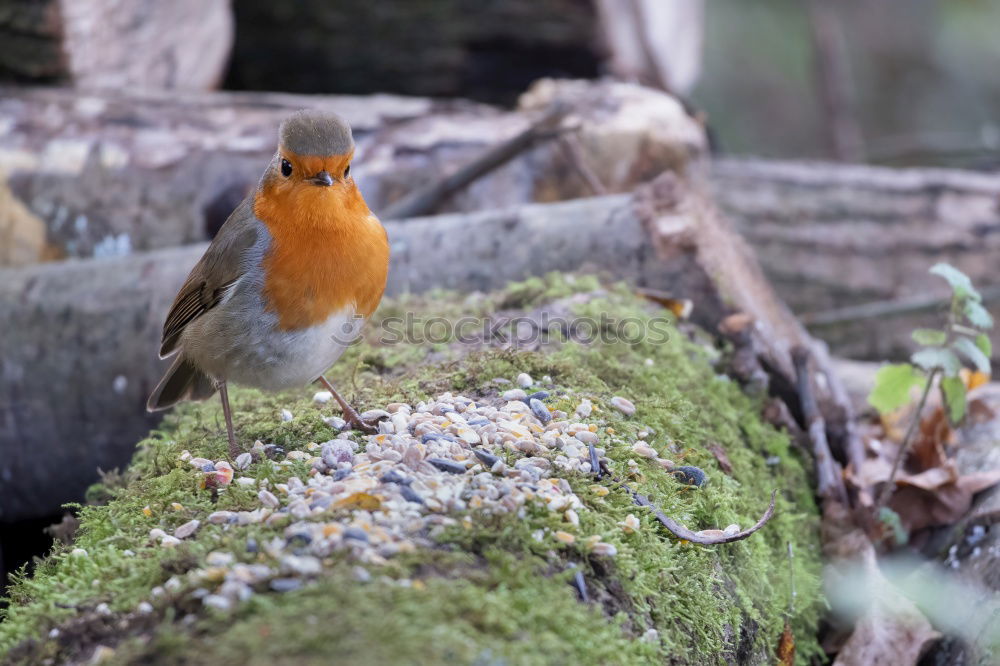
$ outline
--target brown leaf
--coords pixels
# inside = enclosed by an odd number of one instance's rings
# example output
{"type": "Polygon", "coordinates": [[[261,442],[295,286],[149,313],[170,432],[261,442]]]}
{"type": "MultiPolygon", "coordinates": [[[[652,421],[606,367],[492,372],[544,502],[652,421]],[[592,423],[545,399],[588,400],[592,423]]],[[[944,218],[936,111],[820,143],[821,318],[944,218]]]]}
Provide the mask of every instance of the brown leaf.
{"type": "Polygon", "coordinates": [[[782,632],[777,650],[778,666],[794,666],[795,662],[795,646],[794,637],[790,625],[786,619],[783,632],[782,632]]]}
{"type": "Polygon", "coordinates": [[[919,611],[914,604],[898,593],[887,590],[885,596],[890,598],[876,601],[866,615],[860,618],[852,634],[837,656],[833,666],[864,666],[875,664],[906,666],[917,664],[921,656],[930,643],[938,639],[940,635],[919,611]]]}
{"type": "Polygon", "coordinates": [[[843,540],[854,545],[848,550],[841,544],[841,563],[861,564],[864,580],[853,580],[851,575],[838,581],[837,563],[828,570],[828,577],[833,584],[847,585],[872,591],[872,596],[865,612],[857,621],[853,632],[836,657],[834,666],[866,666],[872,664],[889,664],[903,666],[915,665],[929,644],[940,637],[914,603],[895,590],[879,571],[874,550],[869,541],[859,532],[843,540]]]}
{"type": "Polygon", "coordinates": [[[955,443],[955,433],[951,427],[944,409],[937,407],[921,421],[918,432],[906,462],[909,469],[921,471],[941,465],[946,459],[945,447],[955,443]]]}
{"type": "Polygon", "coordinates": [[[665,292],[652,289],[641,288],[637,291],[639,295],[662,306],[670,311],[679,319],[686,320],[690,315],[693,308],[693,302],[688,299],[681,299],[675,298],[665,292]]]}
{"type": "Polygon", "coordinates": [[[983,423],[996,418],[1000,407],[1000,384],[994,382],[983,385],[970,390],[967,395],[969,418],[970,423],[983,423]]]}
{"type": "Polygon", "coordinates": [[[928,526],[953,524],[966,515],[970,509],[974,495],[1000,482],[1000,470],[992,470],[959,477],[934,485],[933,481],[943,478],[941,472],[932,471],[911,477],[904,477],[897,480],[898,486],[890,502],[890,507],[898,513],[904,526],[911,532],[928,526]]]}
{"type": "Polygon", "coordinates": [[[958,484],[966,490],[974,494],[976,494],[993,486],[1000,482],[1000,470],[990,470],[983,472],[979,472],[962,476],[958,480],[958,484]]]}
{"type": "Polygon", "coordinates": [[[932,491],[943,487],[958,480],[958,471],[954,464],[949,461],[944,465],[925,470],[916,474],[899,474],[896,480],[897,486],[914,486],[926,490],[932,491]]]}
{"type": "Polygon", "coordinates": [[[733,470],[731,463],[725,450],[720,444],[713,442],[708,444],[706,448],[711,452],[718,462],[722,471],[727,475],[732,476],[733,470]]]}
{"type": "Polygon", "coordinates": [[[359,508],[364,510],[373,511],[378,510],[381,506],[381,498],[365,492],[357,492],[337,501],[335,505],[338,508],[359,508]]]}

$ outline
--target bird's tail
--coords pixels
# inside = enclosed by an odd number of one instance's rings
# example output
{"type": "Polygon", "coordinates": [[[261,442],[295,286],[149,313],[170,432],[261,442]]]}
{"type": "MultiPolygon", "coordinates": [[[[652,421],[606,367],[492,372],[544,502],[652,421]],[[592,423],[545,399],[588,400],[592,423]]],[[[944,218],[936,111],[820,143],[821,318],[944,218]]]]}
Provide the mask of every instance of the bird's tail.
{"type": "Polygon", "coordinates": [[[153,391],[147,403],[147,410],[152,412],[168,408],[179,402],[186,400],[203,400],[213,395],[217,389],[215,383],[190,362],[183,358],[183,354],[178,354],[176,358],[161,380],[153,391]]]}

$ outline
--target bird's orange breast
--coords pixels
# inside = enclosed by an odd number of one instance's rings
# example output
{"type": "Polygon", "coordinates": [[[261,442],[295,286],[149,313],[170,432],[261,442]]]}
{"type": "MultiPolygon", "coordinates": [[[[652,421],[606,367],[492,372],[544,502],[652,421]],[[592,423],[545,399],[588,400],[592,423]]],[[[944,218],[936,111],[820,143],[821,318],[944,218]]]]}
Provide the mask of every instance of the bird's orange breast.
{"type": "Polygon", "coordinates": [[[267,227],[272,237],[270,247],[264,259],[264,296],[267,307],[278,315],[280,329],[297,330],[321,324],[334,314],[352,306],[357,314],[367,317],[377,308],[384,290],[388,271],[389,249],[385,230],[368,208],[353,182],[338,183],[330,187],[278,181],[263,184],[254,200],[254,213],[267,227]]]}

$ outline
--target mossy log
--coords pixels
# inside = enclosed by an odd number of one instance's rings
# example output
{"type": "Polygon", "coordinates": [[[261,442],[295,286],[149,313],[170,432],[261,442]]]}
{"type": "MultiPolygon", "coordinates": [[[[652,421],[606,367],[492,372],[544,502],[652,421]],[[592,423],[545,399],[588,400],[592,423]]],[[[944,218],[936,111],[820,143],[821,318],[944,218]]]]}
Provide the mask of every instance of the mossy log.
{"type": "Polygon", "coordinates": [[[803,664],[819,654],[819,520],[807,466],[784,434],[761,422],[759,402],[721,375],[715,348],[690,341],[693,330],[622,286],[604,285],[591,276],[570,280],[554,274],[485,294],[447,292],[391,299],[377,314],[363,343],[351,347],[331,377],[363,409],[393,409],[393,435],[338,434],[329,404],[319,404],[307,390],[272,395],[241,388],[232,393],[240,442],[268,444],[236,464],[235,479],[202,469],[225,456],[226,438],[217,401],[180,407],[139,449],[129,469],[96,492],[107,504],[83,508],[74,544],[57,546],[35,569],[15,582],[0,630],[0,663],[83,662],[99,657],[110,663],[374,664],[506,663],[527,664],[771,664],[787,617],[803,664]],[[526,351],[490,349],[469,353],[469,340],[379,342],[387,322],[405,312],[454,324],[468,317],[608,317],[654,331],[664,322],[670,335],[589,341],[557,336],[526,351]],[[557,441],[540,426],[543,417],[595,444],[605,468],[691,530],[747,527],[759,518],[773,489],[779,489],[774,518],[746,541],[706,548],[677,541],[611,477],[594,477],[573,437],[557,441]],[[423,423],[468,423],[479,435],[456,427],[452,444],[407,429],[406,403],[423,423]],[[692,488],[670,472],[681,464],[707,472],[708,483],[692,488]],[[501,428],[523,429],[516,447],[482,429],[492,417],[501,428]],[[499,395],[528,381],[542,408],[499,395]],[[430,452],[446,451],[449,459],[428,465],[430,452]],[[543,443],[526,454],[524,441],[543,443]],[[336,450],[335,468],[325,461],[336,450]]]}
{"type": "MultiPolygon", "coordinates": [[[[0,342],[0,440],[7,452],[0,464],[6,482],[0,489],[3,521],[45,514],[80,496],[97,468],[109,469],[124,463],[131,453],[132,442],[152,424],[142,405],[163,369],[155,359],[162,318],[183,278],[205,248],[196,246],[104,260],[71,261],[0,271],[0,319],[6,323],[0,342]]],[[[752,344],[774,374],[773,388],[795,404],[789,349],[813,343],[771,290],[750,252],[695,186],[667,175],[635,197],[615,196],[478,213],[451,215],[387,223],[393,256],[387,292],[390,296],[445,287],[465,292],[495,289],[510,281],[551,272],[601,271],[636,286],[648,287],[694,301],[692,319],[714,333],[725,316],[738,309],[753,317],[752,344]]],[[[832,375],[827,386],[838,386],[832,375]]]]}

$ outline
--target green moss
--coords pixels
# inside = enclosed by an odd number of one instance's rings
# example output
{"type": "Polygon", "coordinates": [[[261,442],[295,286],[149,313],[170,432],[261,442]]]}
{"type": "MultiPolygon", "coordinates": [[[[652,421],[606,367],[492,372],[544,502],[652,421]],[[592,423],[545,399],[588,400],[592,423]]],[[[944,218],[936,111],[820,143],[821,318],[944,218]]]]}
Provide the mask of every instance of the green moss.
{"type": "Polygon", "coordinates": [[[544,562],[526,562],[496,548],[474,563],[469,557],[430,552],[424,559],[424,567],[463,573],[463,577],[451,580],[435,577],[397,580],[379,579],[361,584],[339,570],[298,591],[269,598],[258,597],[231,616],[210,616],[193,629],[211,641],[191,640],[175,633],[159,633],[150,644],[137,641],[118,650],[121,663],[147,663],[151,659],[160,664],[221,662],[253,665],[290,664],[409,664],[541,664],[564,663],[595,664],[649,662],[655,658],[655,646],[627,639],[619,620],[609,622],[597,608],[577,603],[565,576],[539,577],[531,570],[544,562]]]}
{"type": "MultiPolygon", "coordinates": [[[[571,413],[582,397],[591,398],[613,473],[653,499],[664,512],[693,529],[752,525],[766,507],[771,488],[780,490],[774,520],[748,540],[708,549],[676,541],[622,490],[584,475],[568,475],[568,481],[587,507],[579,512],[580,528],[572,528],[541,507],[530,507],[524,519],[471,514],[471,526],[451,528],[439,540],[439,548],[417,552],[370,570],[374,580],[363,584],[352,580],[354,562],[332,560],[321,579],[291,594],[259,594],[228,617],[199,609],[194,623],[180,623],[177,604],[157,603],[157,620],[118,648],[117,658],[161,663],[325,663],[335,654],[339,663],[663,663],[666,656],[683,663],[717,663],[741,654],[772,654],[788,611],[790,575],[785,542],[793,542],[796,609],[791,621],[801,662],[818,653],[819,573],[818,517],[805,471],[784,436],[759,420],[759,404],[711,369],[711,356],[672,326],[666,340],[644,337],[602,345],[554,344],[540,352],[486,351],[465,355],[456,344],[379,346],[372,338],[351,348],[332,376],[350,397],[367,409],[395,400],[416,401],[447,389],[487,398],[499,389],[492,378],[529,374],[553,379],[553,405],[571,413]],[[686,488],[660,467],[630,452],[641,431],[662,454],[709,471],[710,482],[702,489],[686,488]],[[618,548],[615,558],[593,557],[583,544],[593,534],[618,548]],[[568,581],[574,568],[584,574],[592,603],[580,603],[568,581]],[[638,413],[629,418],[606,405],[614,394],[634,400],[638,413]],[[708,444],[721,446],[733,467],[732,476],[723,473],[708,444]],[[578,536],[573,545],[561,545],[550,534],[562,528],[578,536]],[[630,513],[640,518],[641,528],[628,535],[620,525],[630,513]],[[639,640],[652,628],[659,633],[653,641],[639,640]]],[[[58,545],[31,577],[20,576],[10,590],[11,604],[0,627],[0,654],[17,646],[11,657],[56,655],[115,638],[97,633],[65,647],[45,638],[50,629],[78,619],[102,602],[124,614],[149,597],[151,588],[196,566],[213,550],[231,550],[246,562],[267,557],[245,553],[246,538],[267,539],[281,528],[259,526],[229,530],[209,524],[173,551],[148,543],[151,527],[172,528],[214,510],[252,508],[255,491],[232,486],[214,499],[179,456],[182,450],[215,460],[225,456],[225,434],[216,401],[177,409],[140,447],[122,488],[111,488],[108,505],[83,508],[77,544],[87,556],[58,545]]],[[[241,441],[258,439],[290,449],[329,439],[334,434],[321,418],[331,410],[313,404],[309,389],[276,395],[241,389],[232,392],[241,441]],[[290,423],[280,421],[283,407],[296,415],[290,423]]],[[[460,299],[441,296],[386,304],[380,318],[414,312],[484,314],[499,307],[532,306],[597,286],[591,279],[569,282],[550,277],[516,285],[499,294],[460,299]]],[[[578,308],[580,314],[632,321],[648,330],[663,324],[622,288],[602,291],[578,308]]],[[[249,473],[278,478],[307,473],[304,465],[279,471],[258,464],[249,473]]]]}

